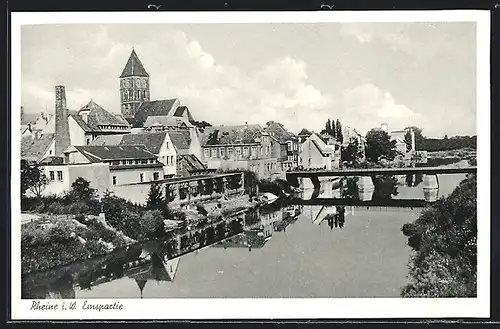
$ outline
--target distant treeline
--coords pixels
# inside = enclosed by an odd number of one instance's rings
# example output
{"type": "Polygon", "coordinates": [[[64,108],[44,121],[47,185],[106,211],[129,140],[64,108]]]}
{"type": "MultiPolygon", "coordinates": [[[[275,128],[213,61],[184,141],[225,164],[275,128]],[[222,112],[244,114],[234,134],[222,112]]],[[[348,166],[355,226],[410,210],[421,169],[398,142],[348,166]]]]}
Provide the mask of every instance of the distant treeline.
{"type": "Polygon", "coordinates": [[[445,137],[444,139],[439,139],[423,138],[417,145],[417,149],[431,151],[445,151],[466,148],[476,149],[477,136],[456,136],[449,138],[445,137]]]}

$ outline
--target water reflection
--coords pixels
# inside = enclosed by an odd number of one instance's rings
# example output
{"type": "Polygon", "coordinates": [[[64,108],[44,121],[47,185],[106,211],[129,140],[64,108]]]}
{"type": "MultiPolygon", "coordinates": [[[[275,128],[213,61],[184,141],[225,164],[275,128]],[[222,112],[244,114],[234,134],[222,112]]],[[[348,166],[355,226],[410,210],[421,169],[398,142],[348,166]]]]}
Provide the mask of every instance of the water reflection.
{"type": "MultiPolygon", "coordinates": [[[[173,282],[178,269],[181,257],[169,258],[168,246],[161,242],[148,242],[135,245],[116,251],[109,255],[88,260],[57,268],[44,272],[25,275],[22,279],[22,298],[33,299],[56,298],[77,298],[78,291],[90,290],[94,287],[102,284],[123,278],[133,279],[137,285],[141,298],[145,287],[149,281],[162,282],[173,282]]],[[[271,238],[274,232],[285,232],[287,226],[295,222],[303,206],[287,205],[277,202],[272,205],[251,209],[245,213],[243,232],[210,246],[228,248],[245,247],[250,251],[254,248],[263,248],[271,238]]],[[[213,234],[216,236],[220,235],[215,228],[213,234]]]]}
{"type": "Polygon", "coordinates": [[[320,180],[321,184],[319,189],[303,188],[300,198],[304,200],[329,199],[357,200],[362,201],[374,201],[379,203],[391,200],[398,199],[400,187],[409,187],[414,188],[420,185],[422,193],[419,195],[420,199],[430,202],[436,201],[439,190],[439,186],[436,175],[410,174],[412,175],[380,175],[351,177],[333,178],[324,178],[320,180]]]}
{"type": "MultiPolygon", "coordinates": [[[[252,296],[262,286],[261,296],[273,289],[275,297],[289,294],[308,295],[310,291],[320,295],[326,291],[325,286],[332,285],[336,287],[337,293],[343,296],[355,294],[360,284],[370,289],[373,275],[355,280],[350,279],[336,285],[335,280],[326,280],[319,273],[327,273],[329,278],[350,277],[356,273],[371,273],[373,264],[360,261],[371,257],[381,257],[382,261],[393,259],[405,237],[400,234],[400,225],[413,219],[414,213],[392,213],[364,208],[354,215],[354,207],[347,204],[314,204],[300,205],[293,201],[273,204],[247,211],[242,217],[243,232],[212,245],[202,245],[209,248],[197,256],[191,255],[168,259],[168,246],[154,242],[140,244],[119,250],[111,254],[43,272],[30,274],[22,277],[22,298],[36,299],[49,298],[77,298],[81,295],[108,299],[115,292],[94,288],[113,281],[117,284],[108,289],[123,289],[127,297],[142,297],[145,288],[147,292],[145,296],[152,295],[166,297],[175,295],[188,297],[229,295],[240,286],[241,280],[257,283],[245,292],[252,296]],[[227,274],[223,281],[209,275],[214,270],[233,271],[231,276],[227,274]],[[331,265],[328,261],[336,257],[344,264],[352,264],[347,268],[331,265]],[[305,281],[312,283],[305,291],[300,283],[305,281]],[[159,283],[158,288],[147,290],[151,283],[159,283]],[[337,291],[344,289],[346,282],[352,282],[343,293],[337,291]],[[290,280],[282,278],[289,273],[294,273],[290,280]],[[206,288],[202,283],[207,275],[206,288]],[[319,267],[323,270],[308,271],[319,267]],[[259,261],[264,256],[267,262],[259,261]],[[359,266],[364,266],[360,272],[359,266]]],[[[363,186],[358,177],[350,177],[323,184],[318,197],[346,200],[363,200],[369,193],[371,199],[412,198],[414,192],[422,199],[422,186],[433,188],[432,178],[379,176],[372,180],[373,189],[370,193],[369,184],[363,186]]],[[[441,195],[451,193],[465,175],[443,175],[439,182],[441,195]]],[[[392,274],[377,267],[375,272],[380,276],[382,296],[393,287],[384,279],[392,274]]],[[[407,255],[401,250],[401,277],[405,277],[407,255]]],[[[210,239],[217,237],[217,228],[210,235],[210,239]]],[[[390,262],[386,271],[393,270],[395,265],[390,262]]],[[[360,290],[358,297],[367,293],[360,290]]],[[[238,297],[245,297],[242,292],[238,297]]]]}

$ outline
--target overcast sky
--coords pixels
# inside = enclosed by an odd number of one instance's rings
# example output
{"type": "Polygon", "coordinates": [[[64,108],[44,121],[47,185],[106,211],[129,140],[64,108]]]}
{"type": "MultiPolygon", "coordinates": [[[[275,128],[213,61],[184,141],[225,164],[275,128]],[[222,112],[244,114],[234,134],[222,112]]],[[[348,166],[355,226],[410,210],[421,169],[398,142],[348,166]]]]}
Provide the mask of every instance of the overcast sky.
{"type": "Polygon", "coordinates": [[[97,25],[43,25],[22,27],[22,102],[26,112],[54,111],[54,85],[66,85],[68,107],[75,111],[91,99],[110,111],[119,112],[119,77],[133,46],[150,76],[152,100],[178,97],[181,103],[188,106],[196,120],[206,120],[213,124],[264,123],[272,119],[281,122],[296,133],[303,127],[321,131],[327,118],[337,119],[363,133],[385,121],[393,130],[412,125],[421,127],[425,136],[476,134],[476,23],[329,23],[325,24],[299,24],[97,25]]]}

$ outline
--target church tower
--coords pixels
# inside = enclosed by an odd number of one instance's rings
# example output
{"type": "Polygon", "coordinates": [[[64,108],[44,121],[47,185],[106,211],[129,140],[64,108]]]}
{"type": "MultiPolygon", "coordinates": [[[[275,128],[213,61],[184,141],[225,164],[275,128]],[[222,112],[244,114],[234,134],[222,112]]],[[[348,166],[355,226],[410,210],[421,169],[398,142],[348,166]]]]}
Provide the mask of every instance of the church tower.
{"type": "Polygon", "coordinates": [[[150,100],[150,94],[149,75],[146,71],[133,48],[132,51],[124,69],[120,77],[121,112],[124,118],[130,122],[134,117],[138,109],[142,102],[150,100]]]}

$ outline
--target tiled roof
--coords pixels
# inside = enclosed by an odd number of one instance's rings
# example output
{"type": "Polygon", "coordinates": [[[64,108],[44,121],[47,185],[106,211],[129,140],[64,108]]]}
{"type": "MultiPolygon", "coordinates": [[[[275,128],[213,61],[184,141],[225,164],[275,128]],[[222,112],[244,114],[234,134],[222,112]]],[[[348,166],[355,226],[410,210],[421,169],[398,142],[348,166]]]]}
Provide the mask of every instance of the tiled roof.
{"type": "Polygon", "coordinates": [[[166,116],[148,116],[145,122],[144,123],[144,128],[150,128],[155,125],[167,127],[179,127],[183,122],[185,126],[191,126],[191,124],[186,122],[182,118],[178,118],[166,116]]]}
{"type": "Polygon", "coordinates": [[[135,51],[134,49],[133,49],[127,62],[120,76],[120,78],[133,76],[148,77],[149,77],[149,75],[146,71],[135,51]]]}
{"type": "Polygon", "coordinates": [[[48,149],[54,140],[54,134],[43,134],[40,138],[31,140],[31,143],[26,140],[22,141],[21,146],[21,158],[29,160],[38,161],[48,149]]]}
{"type": "Polygon", "coordinates": [[[81,108],[79,112],[85,111],[89,111],[87,119],[87,124],[92,130],[96,131],[101,129],[100,126],[123,126],[128,127],[129,125],[121,116],[117,114],[113,114],[107,111],[92,100],[88,104],[81,108]]]}
{"type": "Polygon", "coordinates": [[[165,132],[150,132],[152,133],[129,134],[123,136],[119,144],[122,145],[145,145],[146,149],[154,154],[158,154],[165,140],[167,133],[165,132]]]}
{"type": "Polygon", "coordinates": [[[136,122],[140,123],[144,123],[149,116],[165,116],[169,115],[169,114],[177,100],[176,98],[172,99],[158,100],[152,101],[148,101],[142,102],[137,111],[134,118],[136,122]]]}
{"type": "Polygon", "coordinates": [[[266,127],[263,129],[267,132],[273,137],[281,143],[284,143],[288,140],[292,140],[295,136],[291,132],[287,131],[285,127],[281,124],[277,122],[271,121],[266,124],[266,127]]]}
{"type": "MultiPolygon", "coordinates": [[[[76,114],[70,114],[70,118],[71,116],[80,127],[81,127],[84,132],[90,132],[94,131],[93,129],[88,126],[86,122],[82,119],[80,115],[76,114]]],[[[99,130],[98,128],[97,130],[99,130]]]]}
{"type": "Polygon", "coordinates": [[[183,167],[183,168],[189,171],[202,170],[207,169],[207,168],[195,155],[191,154],[186,154],[184,155],[180,155],[178,158],[179,162],[180,160],[183,167]]]}
{"type": "Polygon", "coordinates": [[[94,139],[90,144],[90,146],[96,146],[119,145],[125,135],[126,134],[117,134],[115,135],[101,135],[94,139]]]}
{"type": "Polygon", "coordinates": [[[172,131],[168,132],[170,139],[176,150],[178,152],[182,154],[186,154],[186,153],[189,149],[191,143],[190,132],[188,131],[172,131]]]}
{"type": "Polygon", "coordinates": [[[108,146],[72,146],[77,150],[89,160],[92,162],[101,162],[104,160],[111,160],[134,159],[151,159],[155,158],[155,155],[147,150],[144,146],[140,145],[110,145],[108,146]]]}
{"type": "Polygon", "coordinates": [[[202,137],[202,145],[236,144],[258,143],[258,139],[262,136],[263,131],[260,125],[239,125],[235,126],[220,126],[208,127],[206,128],[202,137]]]}

